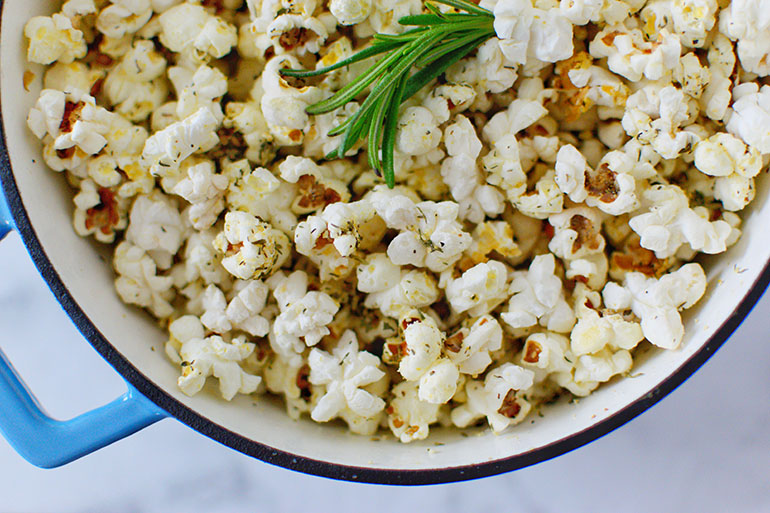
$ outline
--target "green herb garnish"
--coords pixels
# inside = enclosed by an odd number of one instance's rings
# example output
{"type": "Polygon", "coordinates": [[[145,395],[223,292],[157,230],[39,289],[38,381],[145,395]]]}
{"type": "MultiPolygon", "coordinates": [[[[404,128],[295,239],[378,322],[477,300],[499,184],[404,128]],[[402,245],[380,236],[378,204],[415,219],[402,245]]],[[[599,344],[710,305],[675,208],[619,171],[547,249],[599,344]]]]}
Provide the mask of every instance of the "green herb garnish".
{"type": "Polygon", "coordinates": [[[370,86],[371,90],[356,113],[330,132],[329,136],[343,135],[339,147],[327,155],[327,159],[341,158],[361,139],[367,138],[368,163],[379,175],[384,176],[387,185],[392,188],[395,184],[394,167],[394,148],[399,106],[418,91],[476,48],[495,35],[493,13],[465,0],[431,0],[424,5],[430,13],[402,17],[399,21],[400,25],[416,27],[397,35],[374,34],[372,45],[333,65],[317,70],[281,70],[282,75],[300,78],[318,76],[379,55],[384,55],[360,75],[329,98],[308,107],[306,111],[310,114],[328,113],[354,100],[370,86]],[[436,4],[444,4],[462,12],[442,13],[436,4]]]}

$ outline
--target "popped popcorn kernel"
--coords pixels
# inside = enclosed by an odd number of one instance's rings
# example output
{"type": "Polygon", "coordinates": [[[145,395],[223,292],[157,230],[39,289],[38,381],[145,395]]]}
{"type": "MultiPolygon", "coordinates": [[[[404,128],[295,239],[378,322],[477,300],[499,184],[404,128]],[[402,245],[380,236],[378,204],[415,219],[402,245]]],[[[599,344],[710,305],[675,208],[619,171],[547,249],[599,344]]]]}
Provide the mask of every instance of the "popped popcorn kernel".
{"type": "Polygon", "coordinates": [[[31,62],[42,64],[50,64],[57,61],[64,63],[71,63],[76,59],[84,57],[87,51],[87,46],[81,31],[73,28],[70,18],[60,14],[55,14],[51,17],[38,16],[30,19],[24,27],[24,34],[29,40],[27,59],[31,62]]]}
{"type": "Polygon", "coordinates": [[[260,279],[268,277],[281,267],[289,256],[289,241],[285,234],[277,230],[267,223],[246,212],[228,212],[225,217],[224,230],[214,239],[214,247],[225,256],[222,261],[224,268],[234,276],[244,280],[253,279],[260,279]]]}

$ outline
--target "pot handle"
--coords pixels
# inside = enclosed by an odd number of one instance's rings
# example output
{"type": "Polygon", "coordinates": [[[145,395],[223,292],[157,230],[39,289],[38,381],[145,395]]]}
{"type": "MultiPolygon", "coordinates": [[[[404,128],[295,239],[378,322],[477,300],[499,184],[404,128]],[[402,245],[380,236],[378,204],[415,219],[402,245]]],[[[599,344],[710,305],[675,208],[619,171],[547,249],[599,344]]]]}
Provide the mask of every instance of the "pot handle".
{"type": "MultiPolygon", "coordinates": [[[[47,415],[10,363],[4,353],[0,349],[0,433],[22,457],[38,467],[49,468],[61,466],[128,436],[166,417],[167,413],[127,383],[128,389],[122,396],[105,405],[66,421],[54,419],[47,415]]],[[[0,240],[13,228],[12,219],[0,189],[0,240]]]]}
{"type": "Polygon", "coordinates": [[[0,185],[0,241],[13,229],[12,217],[8,207],[2,191],[2,187],[0,185]]]}

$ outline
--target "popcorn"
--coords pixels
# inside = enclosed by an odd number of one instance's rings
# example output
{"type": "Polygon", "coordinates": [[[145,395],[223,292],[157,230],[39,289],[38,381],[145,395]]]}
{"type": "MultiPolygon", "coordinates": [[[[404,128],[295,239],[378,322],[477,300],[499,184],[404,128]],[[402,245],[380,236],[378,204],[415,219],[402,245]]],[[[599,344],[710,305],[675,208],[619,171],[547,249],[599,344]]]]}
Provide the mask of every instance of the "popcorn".
{"type": "Polygon", "coordinates": [[[498,1],[493,8],[495,33],[501,41],[500,46],[507,59],[518,64],[526,64],[528,58],[553,63],[570,57],[573,51],[572,40],[572,25],[558,8],[554,7],[546,10],[533,7],[531,0],[514,0],[510,1],[498,1]]]}
{"type": "Polygon", "coordinates": [[[224,208],[224,202],[223,195],[229,184],[228,177],[220,174],[215,174],[214,164],[210,161],[204,161],[198,164],[187,168],[187,176],[178,182],[172,191],[192,204],[187,211],[190,222],[195,229],[200,230],[211,227],[215,222],[224,208]]]}
{"type": "Polygon", "coordinates": [[[201,339],[205,338],[205,330],[199,318],[193,315],[184,315],[170,323],[168,327],[169,331],[169,338],[165,344],[165,351],[168,357],[176,364],[181,365],[182,361],[179,352],[183,343],[196,338],[201,339]]]}
{"type": "MultiPolygon", "coordinates": [[[[274,155],[274,150],[272,145],[273,139],[268,129],[266,120],[262,114],[259,104],[255,102],[244,103],[231,101],[226,104],[223,125],[224,129],[232,131],[232,135],[237,139],[240,134],[246,146],[246,150],[243,154],[250,162],[260,165],[267,165],[274,155]]],[[[232,156],[234,160],[238,159],[243,148],[239,148],[239,154],[232,156]]]]}
{"type": "Polygon", "coordinates": [[[58,172],[68,170],[74,177],[81,178],[88,176],[87,169],[88,155],[76,146],[63,150],[59,150],[55,149],[53,141],[46,137],[48,143],[44,145],[42,150],[43,158],[47,166],[53,170],[58,172]]]}
{"type": "Polygon", "coordinates": [[[419,395],[420,399],[427,402],[437,404],[443,404],[449,401],[455,394],[460,376],[457,366],[451,361],[447,359],[439,359],[420,377],[419,395]]]}
{"type": "Polygon", "coordinates": [[[534,333],[527,338],[521,353],[521,365],[525,368],[543,371],[548,374],[568,374],[567,380],[571,379],[572,362],[574,358],[569,348],[570,340],[565,336],[550,332],[534,333]]]}
{"type": "Polygon", "coordinates": [[[575,321],[574,314],[564,298],[561,280],[554,275],[555,267],[555,260],[552,254],[536,256],[527,271],[517,271],[513,273],[513,280],[508,291],[512,295],[508,305],[508,309],[501,314],[501,319],[513,328],[524,328],[534,326],[538,324],[552,331],[565,333],[571,330],[575,321]]]}
{"type": "Polygon", "coordinates": [[[202,65],[193,73],[182,67],[173,67],[169,69],[168,74],[177,92],[178,99],[176,109],[178,119],[184,119],[193,114],[202,108],[208,108],[220,124],[224,117],[220,103],[220,99],[227,91],[227,78],[220,70],[202,65]]]}
{"type": "Polygon", "coordinates": [[[700,98],[704,89],[711,79],[711,72],[709,68],[701,65],[698,57],[693,51],[683,56],[680,60],[680,66],[674,70],[674,77],[676,81],[682,85],[683,93],[695,98],[700,98]]]}
{"type": "Polygon", "coordinates": [[[755,193],[754,182],[752,178],[747,178],[737,174],[732,174],[728,176],[719,178],[715,181],[714,192],[714,198],[722,202],[723,207],[727,210],[732,211],[738,211],[742,209],[746,206],[753,200],[755,193]]]}
{"type": "Polygon", "coordinates": [[[339,309],[339,304],[326,293],[317,291],[308,291],[308,276],[302,271],[296,271],[287,277],[282,273],[276,274],[268,283],[279,306],[281,313],[275,318],[270,336],[271,347],[292,365],[296,365],[300,360],[300,353],[307,347],[315,346],[322,338],[330,333],[327,327],[339,309]]]}
{"type": "Polygon", "coordinates": [[[483,315],[475,320],[469,327],[462,327],[444,340],[444,353],[457,367],[460,373],[467,374],[475,377],[482,373],[493,362],[490,352],[497,351],[502,347],[503,333],[498,321],[490,315],[483,315]]]}
{"type": "Polygon", "coordinates": [[[321,100],[323,96],[322,89],[312,86],[293,87],[278,71],[283,68],[302,68],[299,62],[293,55],[285,54],[273,58],[268,61],[262,74],[262,85],[264,93],[260,100],[262,112],[272,135],[280,145],[296,145],[301,144],[304,138],[304,131],[309,123],[309,117],[305,110],[308,106],[321,100]]]}
{"type": "Polygon", "coordinates": [[[466,381],[465,391],[467,398],[467,402],[453,409],[451,413],[451,420],[454,425],[461,428],[467,427],[485,416],[494,433],[500,433],[510,426],[521,422],[528,414],[532,407],[522,396],[519,392],[529,389],[533,384],[534,372],[511,363],[505,363],[489,372],[483,382],[474,380],[466,381]]]}
{"type": "Polygon", "coordinates": [[[676,271],[665,275],[659,279],[649,278],[640,273],[628,273],[622,286],[612,282],[607,284],[602,293],[607,307],[616,310],[631,309],[641,320],[641,329],[646,339],[656,346],[668,349],[676,349],[683,339],[684,329],[678,310],[689,309],[703,296],[706,286],[706,275],[698,263],[690,263],[684,265],[676,271]]]}
{"type": "MultiPolygon", "coordinates": [[[[435,87],[422,103],[424,107],[431,111],[435,120],[440,123],[444,123],[450,120],[451,114],[456,114],[464,111],[469,108],[476,96],[475,90],[471,87],[467,85],[457,84],[444,84],[435,87]]],[[[447,141],[453,138],[459,143],[462,135],[468,133],[468,127],[462,119],[468,119],[458,115],[455,125],[460,131],[454,135],[444,134],[447,141]]]]}
{"type": "Polygon", "coordinates": [[[435,280],[430,274],[415,270],[410,271],[402,270],[396,265],[391,262],[387,255],[380,253],[369,254],[364,262],[357,267],[356,272],[358,280],[358,290],[368,294],[364,304],[366,308],[378,308],[386,316],[398,318],[405,312],[415,308],[423,308],[436,302],[439,298],[439,292],[435,280]]]}
{"type": "Polygon", "coordinates": [[[438,328],[432,318],[423,316],[416,309],[403,313],[400,320],[401,336],[387,339],[382,357],[389,363],[399,363],[398,371],[408,381],[419,381],[418,396],[420,400],[434,404],[443,404],[450,400],[455,393],[460,376],[460,372],[454,362],[441,354],[444,343],[444,335],[438,328]]]}
{"type": "Polygon", "coordinates": [[[161,43],[173,52],[197,52],[202,57],[207,55],[216,58],[221,58],[228,54],[233,46],[237,44],[237,29],[218,17],[210,15],[202,6],[189,3],[182,3],[164,11],[158,18],[161,29],[159,36],[161,43]]]}
{"type": "Polygon", "coordinates": [[[371,0],[332,0],[329,4],[329,10],[341,25],[354,25],[362,22],[370,15],[372,8],[372,4],[371,0]]]}
{"type": "Polygon", "coordinates": [[[657,41],[647,42],[639,29],[628,29],[622,25],[614,25],[605,28],[596,35],[589,45],[589,53],[596,58],[607,58],[607,65],[611,71],[635,82],[639,81],[643,76],[650,80],[657,80],[665,76],[677,66],[681,51],[681,44],[679,38],[664,28],[659,33],[657,41]]]}
{"type": "Polygon", "coordinates": [[[766,6],[760,0],[738,0],[729,4],[720,12],[719,26],[720,32],[737,42],[737,53],[743,68],[750,72],[763,76],[770,74],[770,65],[767,61],[770,50],[770,41],[767,34],[770,23],[766,15],[766,6]]]}
{"type": "Polygon", "coordinates": [[[318,391],[309,381],[310,368],[308,364],[300,362],[290,363],[284,360],[278,355],[273,355],[268,361],[264,369],[263,374],[267,390],[275,394],[282,394],[285,402],[288,415],[295,420],[299,419],[301,413],[310,411],[313,403],[317,401],[318,391]]]}
{"type": "Polygon", "coordinates": [[[455,312],[460,313],[467,311],[469,315],[477,317],[488,313],[505,300],[508,296],[507,276],[508,272],[505,265],[497,261],[492,260],[485,263],[480,263],[464,272],[462,276],[449,282],[445,290],[447,299],[455,312]]]}
{"type": "Polygon", "coordinates": [[[383,219],[387,226],[401,231],[388,245],[388,257],[399,266],[409,264],[419,267],[426,267],[433,272],[441,272],[459,259],[463,251],[470,245],[471,239],[470,235],[463,231],[461,226],[457,221],[459,206],[455,203],[447,201],[438,203],[427,201],[415,204],[407,197],[396,192],[378,187],[372,191],[369,197],[379,217],[383,219]]]}
{"type": "Polygon", "coordinates": [[[577,120],[594,106],[613,108],[623,107],[630,93],[628,87],[619,77],[596,65],[592,65],[593,59],[587,52],[578,52],[568,60],[562,61],[556,65],[555,70],[560,76],[564,89],[564,93],[560,98],[563,105],[565,120],[569,122],[577,120]]]}
{"type": "Polygon", "coordinates": [[[699,48],[705,45],[708,34],[715,23],[715,18],[718,6],[716,0],[675,0],[671,2],[671,18],[673,22],[674,30],[679,36],[683,45],[695,48],[699,48]]]}
{"type": "Polygon", "coordinates": [[[460,217],[479,224],[486,217],[495,217],[504,211],[504,199],[502,194],[495,188],[482,182],[476,163],[482,146],[470,121],[465,116],[457,116],[457,121],[448,127],[445,132],[445,143],[450,156],[441,162],[441,176],[450,188],[453,198],[458,202],[460,209],[460,217]]]}
{"type": "Polygon", "coordinates": [[[718,133],[706,140],[701,141],[695,146],[694,155],[694,164],[702,173],[716,177],[714,188],[714,198],[721,201],[725,210],[736,211],[743,209],[754,197],[754,178],[764,165],[759,151],[753,147],[748,147],[739,139],[727,133],[718,133]]]}
{"type": "Polygon", "coordinates": [[[98,11],[93,0],[68,0],[62,4],[62,13],[69,18],[74,20],[81,16],[85,16],[96,13],[98,11]]]}
{"type": "Polygon", "coordinates": [[[602,11],[606,3],[609,4],[613,2],[604,2],[604,0],[561,0],[559,4],[559,8],[562,14],[574,25],[584,25],[591,21],[596,22],[603,18],[602,11]]]}
{"type": "Polygon", "coordinates": [[[487,92],[500,93],[512,87],[518,76],[516,72],[512,67],[504,54],[500,40],[493,38],[484,43],[479,47],[475,56],[463,59],[447,69],[446,74],[447,81],[453,84],[467,84],[473,87],[476,99],[485,98],[487,92]]]}
{"type": "Polygon", "coordinates": [[[157,318],[164,318],[170,316],[174,310],[170,303],[174,296],[171,277],[158,276],[155,262],[143,249],[128,242],[122,242],[117,246],[113,259],[113,265],[118,276],[115,281],[116,292],[124,302],[149,309],[157,318]]]}
{"type": "Polygon", "coordinates": [[[464,257],[460,260],[459,265],[462,270],[468,269],[478,263],[482,263],[490,260],[491,255],[496,253],[510,263],[514,263],[522,256],[522,251],[514,240],[512,225],[505,221],[491,221],[478,224],[472,234],[473,242],[465,252],[464,257]]]}
{"type": "Polygon", "coordinates": [[[198,151],[209,149],[218,143],[219,139],[215,132],[218,122],[216,118],[207,107],[201,107],[198,111],[184,119],[176,122],[157,132],[146,140],[141,158],[152,166],[153,173],[162,176],[169,173],[168,169],[177,169],[183,160],[198,151]]]}
{"type": "MultiPolygon", "coordinates": [[[[357,338],[352,330],[346,330],[331,353],[316,348],[312,349],[308,357],[310,372],[309,380],[315,386],[325,386],[325,394],[321,396],[311,412],[311,418],[318,422],[326,422],[339,415],[344,410],[349,410],[355,415],[369,419],[378,417],[385,407],[385,401],[365,388],[385,378],[386,374],[378,368],[380,364],[379,358],[365,351],[359,351],[357,338]]],[[[354,429],[358,423],[350,426],[353,431],[363,434],[373,434],[377,427],[376,423],[368,423],[367,428],[364,432],[354,429]]]]}
{"type": "Polygon", "coordinates": [[[575,395],[581,397],[587,395],[598,387],[600,383],[608,381],[614,376],[628,372],[631,368],[633,363],[631,355],[627,350],[620,350],[613,352],[609,349],[605,349],[595,354],[583,355],[577,358],[574,368],[571,372],[555,374],[555,380],[558,385],[565,388],[575,395]]]}
{"type": "MultiPolygon", "coordinates": [[[[397,22],[403,16],[419,14],[422,12],[422,3],[418,0],[377,0],[368,21],[370,29],[378,33],[391,34],[397,34],[402,32],[406,29],[397,22]]],[[[366,37],[371,33],[365,33],[366,37]]]]}
{"type": "Polygon", "coordinates": [[[698,135],[687,128],[680,130],[680,125],[688,120],[689,100],[682,91],[671,85],[661,88],[650,86],[643,88],[629,98],[626,104],[627,109],[623,117],[622,124],[628,135],[636,138],[642,142],[652,145],[653,149],[662,157],[666,159],[674,159],[685,149],[699,140],[698,135]]]}
{"type": "Polygon", "coordinates": [[[620,122],[614,121],[615,122],[601,123],[597,129],[597,134],[599,141],[607,147],[612,150],[620,149],[627,140],[626,134],[620,122]]]}
{"type": "Polygon", "coordinates": [[[723,120],[728,112],[728,107],[731,101],[731,93],[732,81],[727,77],[711,69],[711,78],[700,99],[700,105],[702,110],[707,117],[713,120],[723,120]]]}
{"type": "Polygon", "coordinates": [[[708,211],[702,207],[689,208],[687,197],[679,187],[672,185],[655,185],[646,190],[643,194],[645,212],[633,216],[629,221],[629,225],[641,238],[640,246],[654,251],[657,258],[666,258],[675,254],[683,244],[687,243],[693,250],[711,254],[725,251],[732,229],[729,224],[721,220],[710,222],[708,211]]]}
{"type": "MultiPolygon", "coordinates": [[[[608,346],[593,354],[575,355],[569,347],[569,340],[563,336],[548,332],[534,334],[528,337],[521,355],[521,365],[539,372],[542,379],[548,378],[557,385],[566,389],[572,394],[580,397],[588,395],[602,383],[607,381],[615,375],[624,373],[631,369],[632,359],[630,354],[625,348],[614,351],[608,346]]],[[[596,296],[596,292],[591,292],[591,296],[596,296]]]]}
{"type": "Polygon", "coordinates": [[[76,207],[73,217],[73,225],[77,234],[84,237],[93,234],[96,240],[108,244],[114,242],[116,233],[125,229],[128,224],[127,206],[125,200],[117,196],[113,190],[104,186],[98,187],[94,181],[87,179],[80,182],[80,190],[73,200],[76,207]]]}
{"type": "Polygon", "coordinates": [[[319,216],[311,216],[298,224],[295,233],[295,242],[298,252],[310,256],[315,249],[326,240],[330,240],[337,252],[343,257],[348,257],[354,253],[363,239],[366,229],[365,225],[374,219],[375,212],[370,202],[363,200],[357,202],[345,203],[340,202],[327,205],[319,216]]]}
{"type": "Polygon", "coordinates": [[[116,159],[110,155],[104,154],[91,159],[86,164],[88,175],[97,185],[104,187],[114,187],[120,185],[123,181],[123,177],[119,171],[119,165],[116,159]]]}
{"type": "MultiPolygon", "coordinates": [[[[113,59],[118,59],[125,55],[131,48],[133,37],[130,33],[120,38],[110,38],[106,36],[103,36],[98,46],[97,61],[95,62],[111,62],[106,58],[113,59]]],[[[155,23],[148,23],[147,27],[152,27],[156,25],[155,23]]],[[[158,34],[151,31],[150,32],[153,36],[158,34]]],[[[144,32],[144,28],[139,31],[144,32]]]]}
{"type": "Polygon", "coordinates": [[[437,147],[441,140],[442,133],[433,117],[432,113],[424,107],[415,106],[406,108],[399,118],[398,123],[398,129],[396,137],[396,148],[402,153],[406,155],[424,155],[437,147]]]}
{"type": "Polygon", "coordinates": [[[565,278],[584,283],[589,287],[593,289],[600,289],[606,283],[609,267],[609,263],[608,259],[604,253],[598,253],[579,258],[565,261],[565,278]]]}
{"type": "Polygon", "coordinates": [[[96,87],[100,80],[104,78],[105,74],[105,70],[92,68],[78,61],[69,63],[56,62],[49,67],[44,74],[43,85],[44,89],[72,90],[91,91],[96,87]]]}
{"type": "MultiPolygon", "coordinates": [[[[677,262],[676,258],[660,259],[656,257],[654,252],[640,246],[640,239],[638,235],[632,232],[630,235],[626,233],[625,240],[614,243],[620,248],[611,254],[611,264],[610,275],[615,281],[622,282],[627,272],[640,272],[649,277],[660,277],[671,267],[677,262]]],[[[630,227],[626,226],[630,232],[630,227]]]]}
{"type": "Polygon", "coordinates": [[[209,376],[213,376],[219,379],[219,387],[222,397],[229,401],[238,393],[245,394],[253,393],[261,382],[261,378],[245,372],[239,364],[254,352],[255,345],[239,337],[227,343],[222,337],[214,335],[206,338],[194,338],[183,342],[179,353],[182,360],[182,374],[177,383],[184,393],[191,396],[196,394],[201,390],[209,376]]]}
{"type": "Polygon", "coordinates": [[[565,145],[559,150],[555,167],[555,181],[561,191],[568,195],[571,200],[577,202],[585,202],[588,206],[595,207],[611,215],[618,215],[638,209],[639,203],[636,194],[636,179],[651,178],[655,173],[654,169],[647,163],[639,164],[631,160],[625,152],[615,151],[607,153],[595,171],[590,169],[583,155],[572,145],[565,145]]]}
{"type": "Polygon", "coordinates": [[[176,104],[175,100],[170,102],[166,102],[153,112],[150,117],[150,126],[153,132],[157,132],[166,128],[175,122],[179,121],[179,120],[176,114],[176,104]]]}
{"type": "Polygon", "coordinates": [[[288,156],[279,166],[280,177],[290,183],[294,183],[298,185],[297,197],[292,205],[292,210],[298,214],[311,212],[336,202],[349,200],[350,195],[345,184],[339,180],[329,176],[324,170],[310,159],[302,157],[288,156]]]}
{"type": "Polygon", "coordinates": [[[222,264],[229,273],[242,280],[259,279],[265,278],[271,275],[285,263],[289,257],[290,244],[286,235],[265,222],[248,213],[233,211],[225,214],[224,230],[218,234],[213,243],[218,252],[224,255],[222,264]]]}
{"type": "Polygon", "coordinates": [[[204,311],[200,318],[204,326],[216,333],[225,334],[233,330],[240,330],[257,337],[264,337],[270,332],[270,321],[259,314],[265,309],[268,293],[268,286],[258,280],[252,281],[237,281],[235,285],[236,294],[228,304],[224,294],[215,284],[208,285],[203,294],[202,304],[204,311]]]}
{"type": "Polygon", "coordinates": [[[114,106],[116,111],[131,121],[137,122],[145,119],[164,102],[168,94],[168,89],[163,75],[166,67],[166,60],[155,50],[151,41],[139,40],[133,44],[132,49],[125,54],[117,65],[108,72],[104,85],[104,90],[110,102],[114,106]]]}
{"type": "Polygon", "coordinates": [[[548,170],[535,184],[534,190],[526,192],[512,202],[521,212],[528,216],[538,219],[543,219],[552,214],[561,212],[563,208],[563,195],[555,180],[555,171],[548,170]]]}
{"type": "Polygon", "coordinates": [[[265,284],[258,280],[248,282],[238,281],[234,284],[234,289],[237,293],[228,304],[226,311],[227,317],[237,329],[243,330],[253,336],[261,337],[269,334],[269,320],[262,315],[265,308],[269,290],[265,284]]]}
{"type": "Polygon", "coordinates": [[[487,122],[482,131],[485,139],[498,148],[498,142],[505,142],[505,136],[514,135],[532,125],[548,113],[548,112],[539,102],[528,99],[515,99],[505,111],[498,112],[487,122]]]}
{"type": "MultiPolygon", "coordinates": [[[[413,310],[402,314],[400,324],[403,330],[403,341],[406,346],[398,368],[400,374],[409,381],[419,380],[431,367],[440,356],[444,341],[444,336],[431,317],[422,317],[417,311],[413,310]]],[[[420,396],[421,400],[425,400],[421,392],[420,396]]]]}
{"type": "Polygon", "coordinates": [[[332,279],[339,279],[347,277],[353,270],[356,262],[352,258],[342,255],[333,244],[332,239],[328,237],[327,225],[323,219],[317,216],[311,216],[298,224],[294,236],[294,240],[297,251],[302,254],[307,255],[318,268],[321,281],[325,282],[332,279]]]}
{"type": "Polygon", "coordinates": [[[182,262],[171,269],[175,284],[180,289],[199,279],[205,284],[220,284],[226,281],[228,274],[223,267],[213,246],[213,241],[216,235],[213,230],[195,231],[187,238],[182,256],[182,262]]]}
{"type": "Polygon", "coordinates": [[[130,224],[126,233],[126,239],[151,254],[161,268],[168,268],[171,264],[171,259],[177,252],[183,241],[184,227],[179,213],[172,199],[156,191],[149,195],[143,195],[136,198],[130,212],[130,224]]]}
{"type": "Polygon", "coordinates": [[[277,228],[286,233],[291,233],[297,223],[297,218],[289,208],[293,201],[295,194],[294,187],[279,180],[267,169],[259,167],[252,170],[246,159],[233,162],[225,161],[222,165],[222,174],[228,177],[229,185],[226,193],[226,202],[228,209],[247,212],[270,223],[277,228]]]}
{"type": "Polygon", "coordinates": [[[625,320],[622,314],[599,311],[601,304],[601,297],[598,292],[585,290],[582,294],[578,293],[575,301],[576,307],[577,322],[570,335],[570,350],[576,356],[598,353],[606,348],[629,350],[634,348],[644,337],[639,323],[625,320]]]}
{"type": "Polygon", "coordinates": [[[266,31],[273,43],[273,47],[277,53],[292,52],[301,55],[318,53],[328,36],[327,30],[322,22],[312,17],[305,17],[294,14],[281,14],[272,21],[266,31]]]}
{"type": "Polygon", "coordinates": [[[358,246],[375,244],[383,235],[384,227],[379,219],[375,217],[375,212],[370,202],[365,200],[349,203],[338,202],[329,205],[318,215],[311,215],[297,225],[294,235],[294,240],[297,251],[301,254],[309,256],[314,263],[319,266],[321,281],[343,277],[354,270],[355,261],[352,257],[358,246]]]}
{"type": "Polygon", "coordinates": [[[53,138],[53,150],[65,150],[76,147],[90,156],[99,153],[108,143],[107,136],[117,121],[118,116],[96,105],[94,97],[76,89],[69,93],[48,89],[43,89],[35,105],[30,111],[27,120],[28,126],[37,137],[42,139],[47,135],[53,138]]]}
{"type": "Polygon", "coordinates": [[[151,0],[151,4],[154,12],[157,13],[162,13],[174,6],[179,4],[182,0],[151,0]]]}
{"type": "Polygon", "coordinates": [[[357,269],[357,287],[361,292],[370,293],[387,290],[397,286],[402,277],[402,273],[400,267],[392,263],[385,254],[380,253],[368,255],[367,261],[359,265],[357,269]]]}
{"type": "Polygon", "coordinates": [[[550,251],[559,258],[566,260],[573,260],[604,252],[605,241],[600,232],[602,218],[600,214],[594,210],[583,207],[579,207],[566,210],[549,217],[549,224],[554,227],[554,235],[548,245],[550,251]]]}
{"type": "Polygon", "coordinates": [[[543,182],[534,197],[522,199],[527,191],[527,177],[522,167],[518,143],[514,134],[528,127],[547,114],[547,110],[539,103],[531,100],[518,99],[513,101],[507,110],[494,115],[485,126],[482,132],[485,139],[494,147],[481,161],[487,174],[487,182],[498,187],[504,191],[508,200],[518,208],[522,207],[529,211],[536,212],[541,215],[543,211],[553,210],[557,212],[562,209],[558,199],[548,178],[543,182]]]}
{"type": "Polygon", "coordinates": [[[37,16],[30,19],[24,27],[24,34],[29,40],[29,45],[27,53],[27,60],[34,63],[45,64],[50,64],[56,61],[64,63],[71,63],[75,59],[85,57],[87,50],[87,46],[81,31],[73,28],[71,20],[62,14],[55,14],[51,17],[37,16]]]}
{"type": "Polygon", "coordinates": [[[153,13],[150,0],[113,0],[110,5],[103,9],[99,14],[96,20],[96,28],[104,35],[111,38],[120,38],[127,34],[133,34],[143,27],[149,20],[153,13]]]}
{"type": "Polygon", "coordinates": [[[418,393],[418,383],[405,381],[394,386],[392,390],[393,398],[385,411],[388,415],[388,425],[393,433],[402,443],[406,443],[427,438],[430,425],[438,421],[439,411],[439,405],[420,400],[418,393]]]}
{"type": "Polygon", "coordinates": [[[732,112],[727,122],[726,127],[728,132],[739,137],[747,144],[756,148],[762,155],[770,153],[770,104],[770,86],[763,85],[761,89],[754,83],[747,83],[734,87],[733,92],[733,99],[732,112]]]}

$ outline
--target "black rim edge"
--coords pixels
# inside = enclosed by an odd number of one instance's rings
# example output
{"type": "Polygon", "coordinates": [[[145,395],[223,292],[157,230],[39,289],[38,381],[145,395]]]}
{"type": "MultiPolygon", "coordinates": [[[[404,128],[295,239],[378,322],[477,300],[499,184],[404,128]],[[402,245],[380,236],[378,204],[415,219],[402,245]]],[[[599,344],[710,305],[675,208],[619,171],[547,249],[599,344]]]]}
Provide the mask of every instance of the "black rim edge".
{"type": "MultiPolygon", "coordinates": [[[[61,305],[81,333],[97,351],[120,375],[140,392],[173,417],[204,435],[224,445],[265,462],[299,472],[340,480],[378,484],[401,485],[423,485],[465,481],[500,474],[533,465],[566,453],[585,445],[613,431],[651,407],[685,381],[717,351],[746,317],[759,299],[770,281],[770,263],[766,263],[759,275],[739,304],[703,346],[654,389],[595,425],[539,448],[517,455],[480,464],[436,469],[412,470],[355,467],[321,461],[275,449],[237,434],[201,415],[173,398],[136,369],[109,343],[72,297],[46,255],[29,220],[13,176],[5,136],[5,127],[0,103],[0,184],[19,233],[36,267],[61,305]]],[[[5,0],[0,0],[0,23],[4,9],[5,0]]]]}

